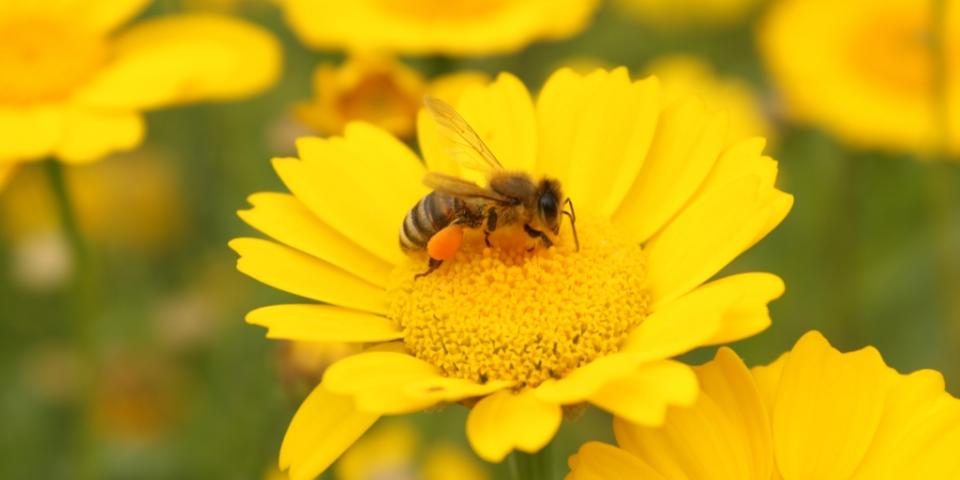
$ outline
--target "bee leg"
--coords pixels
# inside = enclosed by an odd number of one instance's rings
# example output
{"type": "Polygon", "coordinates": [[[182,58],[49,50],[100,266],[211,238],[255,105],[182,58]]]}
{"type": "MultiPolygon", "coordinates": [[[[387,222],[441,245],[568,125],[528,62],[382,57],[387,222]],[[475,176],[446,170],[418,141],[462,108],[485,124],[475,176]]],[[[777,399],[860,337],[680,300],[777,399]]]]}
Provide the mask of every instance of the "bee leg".
{"type": "Polygon", "coordinates": [[[543,243],[546,248],[550,248],[553,244],[552,240],[543,232],[535,229],[526,224],[525,224],[523,228],[526,233],[532,238],[539,238],[543,243]]]}
{"type": "Polygon", "coordinates": [[[415,280],[421,277],[427,276],[428,275],[440,267],[444,260],[435,259],[430,257],[428,265],[428,270],[422,273],[416,274],[414,277],[415,280]]]}
{"type": "Polygon", "coordinates": [[[489,240],[489,236],[497,227],[498,217],[495,209],[489,209],[487,214],[486,223],[486,228],[484,232],[484,240],[487,247],[491,247],[492,246],[489,240]]]}
{"type": "Polygon", "coordinates": [[[579,241],[575,224],[576,222],[576,216],[572,200],[568,197],[564,203],[570,207],[569,212],[565,210],[561,212],[568,216],[570,220],[571,224],[571,228],[575,241],[576,251],[579,251],[580,247],[579,241]]]}

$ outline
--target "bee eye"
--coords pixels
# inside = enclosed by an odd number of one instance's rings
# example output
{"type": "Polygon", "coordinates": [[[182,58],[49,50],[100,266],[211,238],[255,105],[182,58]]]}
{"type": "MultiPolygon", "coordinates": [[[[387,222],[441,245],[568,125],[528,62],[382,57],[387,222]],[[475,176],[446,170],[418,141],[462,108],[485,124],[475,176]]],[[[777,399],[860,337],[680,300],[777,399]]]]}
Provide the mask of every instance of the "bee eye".
{"type": "Polygon", "coordinates": [[[551,193],[544,193],[539,200],[539,208],[541,213],[545,219],[554,219],[558,214],[557,198],[551,193]]]}

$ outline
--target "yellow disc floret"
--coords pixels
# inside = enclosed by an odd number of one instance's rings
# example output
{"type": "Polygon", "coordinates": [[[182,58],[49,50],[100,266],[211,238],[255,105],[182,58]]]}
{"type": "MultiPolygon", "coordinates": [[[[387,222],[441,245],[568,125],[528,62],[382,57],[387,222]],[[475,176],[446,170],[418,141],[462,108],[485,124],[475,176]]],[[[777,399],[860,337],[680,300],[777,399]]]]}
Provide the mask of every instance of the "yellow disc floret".
{"type": "Polygon", "coordinates": [[[0,24],[0,73],[0,104],[25,104],[36,102],[60,100],[70,94],[74,89],[92,76],[107,58],[107,48],[103,39],[65,23],[42,20],[0,24]]]}
{"type": "Polygon", "coordinates": [[[557,246],[548,249],[530,241],[521,230],[498,231],[492,237],[493,247],[486,247],[481,237],[467,238],[456,257],[431,274],[415,279],[426,267],[425,258],[414,257],[395,269],[390,288],[390,316],[404,328],[404,341],[411,354],[438,367],[446,375],[482,382],[493,380],[515,381],[520,386],[535,386],[550,378],[561,378],[576,368],[617,350],[624,337],[647,316],[648,296],[645,280],[645,258],[641,247],[620,235],[610,225],[584,220],[577,223],[581,248],[576,252],[566,231],[557,246]]]}

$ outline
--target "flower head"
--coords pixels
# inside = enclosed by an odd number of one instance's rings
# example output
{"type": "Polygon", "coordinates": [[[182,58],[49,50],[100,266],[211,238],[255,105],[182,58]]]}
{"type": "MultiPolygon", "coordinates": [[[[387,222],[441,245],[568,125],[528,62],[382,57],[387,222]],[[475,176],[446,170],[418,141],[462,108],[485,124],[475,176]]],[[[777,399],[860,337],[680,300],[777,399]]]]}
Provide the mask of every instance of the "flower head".
{"type": "Polygon", "coordinates": [[[839,353],[817,332],[810,332],[801,338],[791,351],[770,365],[749,370],[733,351],[723,347],[712,361],[695,368],[700,386],[699,398],[691,408],[670,408],[663,426],[651,427],[634,424],[623,418],[615,419],[614,428],[619,448],[596,442],[587,443],[571,460],[570,480],[603,478],[776,479],[956,478],[960,471],[960,459],[955,455],[960,445],[960,402],[945,392],[942,375],[927,369],[904,375],[886,366],[877,351],[871,347],[848,353],[839,353]]]}
{"type": "Polygon", "coordinates": [[[759,43],[768,68],[782,94],[786,114],[795,120],[821,126],[848,142],[861,147],[931,151],[943,141],[937,119],[937,109],[945,108],[949,117],[946,138],[950,150],[960,153],[960,3],[946,2],[943,54],[946,99],[937,99],[933,42],[937,23],[932,11],[932,2],[851,0],[839,4],[825,0],[785,0],[773,6],[759,32],[759,43]]]}
{"type": "Polygon", "coordinates": [[[697,385],[691,368],[669,358],[697,347],[745,338],[769,325],[766,304],[784,291],[780,279],[768,273],[743,273],[704,283],[775,227],[792,207],[792,197],[774,188],[777,163],[763,154],[761,138],[727,145],[724,115],[707,110],[697,99],[683,99],[663,108],[657,78],[631,81],[625,68],[582,75],[561,69],[550,78],[535,102],[519,79],[503,73],[493,84],[466,89],[455,106],[507,170],[556,179],[575,204],[580,248],[576,248],[570,221],[562,224],[549,249],[518,226],[495,229],[486,247],[481,231],[468,230],[455,256],[429,275],[416,278],[426,267],[426,254],[403,255],[396,240],[407,211],[429,192],[420,182],[428,170],[466,177],[470,175],[450,153],[432,118],[422,112],[418,131],[425,165],[406,146],[379,129],[360,123],[349,124],[343,137],[300,139],[299,158],[276,158],[273,166],[292,193],[260,193],[249,198],[254,208],[239,213],[246,222],[277,241],[243,238],[232,241],[240,271],[277,288],[324,303],[267,306],[249,313],[247,321],[267,327],[269,337],[330,342],[349,341],[371,344],[370,349],[334,363],[294,417],[281,450],[281,464],[296,478],[310,478],[327,467],[380,416],[408,413],[451,401],[471,406],[467,437],[480,457],[497,462],[514,449],[535,452],[551,440],[567,407],[590,403],[645,424],[659,425],[668,405],[693,403],[697,385]]]}
{"type": "Polygon", "coordinates": [[[24,2],[0,7],[0,98],[0,164],[53,156],[65,162],[93,161],[110,152],[132,148],[141,142],[144,129],[141,111],[159,107],[201,100],[226,100],[250,95],[272,84],[278,73],[280,52],[276,41],[264,30],[241,21],[214,15],[171,16],[142,22],[117,33],[118,28],[144,8],[146,0],[93,0],[81,2],[24,2]]]}
{"type": "Polygon", "coordinates": [[[474,84],[484,84],[489,82],[487,75],[476,72],[466,72],[447,75],[428,81],[417,71],[390,57],[370,54],[351,55],[343,64],[323,63],[316,68],[313,75],[314,98],[297,106],[295,113],[300,120],[319,132],[326,134],[341,134],[348,123],[355,121],[364,121],[375,125],[401,138],[411,137],[415,130],[416,118],[424,95],[430,94],[452,102],[465,87],[474,84]]]}
{"type": "Polygon", "coordinates": [[[536,40],[566,38],[584,29],[598,3],[594,0],[364,0],[346,3],[333,0],[281,0],[288,22],[304,43],[317,48],[368,51],[387,51],[412,54],[478,55],[509,52],[519,49],[536,40]]]}

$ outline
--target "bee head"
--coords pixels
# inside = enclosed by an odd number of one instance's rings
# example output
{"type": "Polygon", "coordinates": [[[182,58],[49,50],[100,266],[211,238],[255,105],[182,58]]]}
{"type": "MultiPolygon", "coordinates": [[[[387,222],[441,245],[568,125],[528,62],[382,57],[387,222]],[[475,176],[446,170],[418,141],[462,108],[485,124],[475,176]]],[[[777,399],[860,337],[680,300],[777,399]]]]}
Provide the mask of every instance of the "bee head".
{"type": "Polygon", "coordinates": [[[560,216],[561,204],[563,200],[561,188],[558,181],[550,179],[544,179],[540,181],[537,190],[537,216],[541,224],[555,234],[559,234],[560,224],[560,216]]]}

